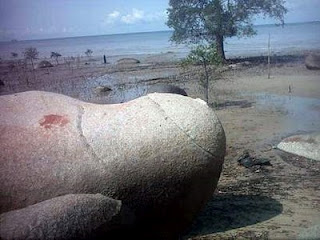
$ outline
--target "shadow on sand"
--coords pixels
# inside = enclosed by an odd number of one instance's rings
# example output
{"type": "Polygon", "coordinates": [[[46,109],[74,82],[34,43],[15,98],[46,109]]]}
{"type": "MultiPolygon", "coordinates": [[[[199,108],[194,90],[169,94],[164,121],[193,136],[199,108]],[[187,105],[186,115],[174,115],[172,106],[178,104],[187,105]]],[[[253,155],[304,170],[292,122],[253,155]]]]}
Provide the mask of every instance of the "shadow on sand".
{"type": "Polygon", "coordinates": [[[282,204],[278,201],[269,197],[263,196],[245,195],[221,194],[213,196],[213,197],[195,220],[192,226],[186,234],[185,238],[202,235],[206,235],[226,231],[251,225],[268,220],[282,213],[283,209],[282,204]]]}

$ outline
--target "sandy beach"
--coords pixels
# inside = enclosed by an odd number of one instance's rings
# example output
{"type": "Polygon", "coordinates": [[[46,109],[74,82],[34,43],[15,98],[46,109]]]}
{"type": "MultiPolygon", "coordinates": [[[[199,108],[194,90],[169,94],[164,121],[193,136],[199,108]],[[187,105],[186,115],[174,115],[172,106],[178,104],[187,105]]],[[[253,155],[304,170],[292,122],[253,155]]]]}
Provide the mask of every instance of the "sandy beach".
{"type": "MultiPolygon", "coordinates": [[[[225,130],[227,139],[227,152],[223,171],[216,192],[195,221],[192,227],[180,237],[184,239],[237,239],[241,238],[252,239],[304,239],[314,225],[320,224],[320,186],[320,162],[282,152],[274,147],[285,137],[299,133],[306,133],[320,130],[320,72],[306,69],[304,59],[307,52],[299,52],[294,55],[286,56],[280,55],[271,57],[271,76],[269,80],[266,57],[260,57],[241,59],[232,59],[226,66],[212,67],[210,73],[209,104],[215,109],[225,130]],[[238,164],[237,159],[246,149],[253,156],[270,160],[271,166],[257,166],[246,168],[238,164]]],[[[47,58],[54,66],[49,68],[38,68],[33,71],[30,65],[18,60],[2,60],[0,64],[0,94],[3,95],[32,90],[40,90],[61,93],[87,102],[112,104],[131,100],[147,93],[152,86],[164,84],[177,86],[185,90],[190,97],[204,99],[203,76],[202,66],[181,67],[178,53],[167,52],[160,54],[117,56],[107,58],[108,64],[103,64],[103,56],[59,59],[59,64],[47,58]],[[138,59],[141,63],[131,64],[118,64],[117,60],[128,57],[138,59]]]]}

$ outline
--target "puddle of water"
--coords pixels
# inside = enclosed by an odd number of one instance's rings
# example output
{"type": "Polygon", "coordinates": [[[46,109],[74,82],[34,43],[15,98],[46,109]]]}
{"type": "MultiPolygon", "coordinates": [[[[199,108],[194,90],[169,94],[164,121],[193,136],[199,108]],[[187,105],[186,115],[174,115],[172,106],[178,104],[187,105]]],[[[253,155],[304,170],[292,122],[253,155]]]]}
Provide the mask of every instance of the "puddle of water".
{"type": "Polygon", "coordinates": [[[107,76],[102,78],[90,79],[86,79],[73,84],[67,83],[62,83],[56,86],[55,85],[45,86],[39,90],[55,92],[73,97],[86,102],[102,104],[113,104],[126,102],[142,96],[146,95],[148,90],[148,86],[144,85],[130,84],[125,85],[118,82],[117,79],[107,76]],[[106,87],[106,89],[110,89],[110,91],[103,89],[106,87]]]}
{"type": "Polygon", "coordinates": [[[291,96],[284,96],[271,94],[261,93],[256,93],[254,94],[250,94],[250,96],[254,97],[255,103],[255,107],[260,111],[280,113],[283,117],[279,118],[281,119],[284,130],[289,133],[297,132],[301,132],[320,131],[320,99],[312,98],[307,98],[291,96]]]}

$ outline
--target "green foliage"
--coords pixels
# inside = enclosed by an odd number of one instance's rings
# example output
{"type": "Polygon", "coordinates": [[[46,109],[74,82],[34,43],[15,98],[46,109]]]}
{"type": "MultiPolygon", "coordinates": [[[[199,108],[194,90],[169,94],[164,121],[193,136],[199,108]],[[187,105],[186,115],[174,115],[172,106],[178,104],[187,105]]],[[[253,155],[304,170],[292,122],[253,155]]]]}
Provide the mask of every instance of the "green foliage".
{"type": "Polygon", "coordinates": [[[219,65],[223,62],[222,61],[221,57],[217,54],[216,48],[214,44],[210,44],[212,45],[199,45],[195,48],[191,50],[187,57],[181,61],[182,66],[186,66],[192,64],[194,64],[199,65],[197,64],[205,65],[203,64],[210,65],[219,65]]]}
{"type": "Polygon", "coordinates": [[[170,0],[169,3],[167,25],[174,30],[171,40],[178,43],[197,43],[206,42],[210,44],[216,42],[217,53],[224,59],[224,53],[223,42],[226,37],[231,37],[236,35],[241,36],[249,36],[255,34],[252,23],[252,18],[256,15],[273,18],[283,25],[284,21],[284,16],[287,10],[284,6],[285,0],[170,0]]]}
{"type": "Polygon", "coordinates": [[[200,82],[203,86],[205,90],[205,100],[208,104],[209,102],[209,92],[210,72],[210,68],[208,68],[208,65],[218,65],[222,64],[223,60],[216,50],[216,46],[213,44],[209,44],[211,45],[199,45],[195,48],[191,50],[187,57],[181,61],[181,65],[184,69],[185,68],[192,64],[201,65],[203,69],[204,73],[204,78],[200,82]]]}

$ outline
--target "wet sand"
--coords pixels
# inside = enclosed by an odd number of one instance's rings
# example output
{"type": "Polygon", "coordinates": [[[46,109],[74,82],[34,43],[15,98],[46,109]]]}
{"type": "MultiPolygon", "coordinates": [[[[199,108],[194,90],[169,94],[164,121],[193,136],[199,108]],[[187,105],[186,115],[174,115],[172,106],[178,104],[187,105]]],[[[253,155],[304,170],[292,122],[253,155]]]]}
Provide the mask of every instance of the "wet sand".
{"type": "MultiPolygon", "coordinates": [[[[269,80],[265,58],[234,59],[229,67],[211,68],[209,103],[216,111],[224,127],[227,138],[227,156],[217,191],[191,227],[181,238],[185,239],[236,239],[240,238],[259,239],[297,239],[307,229],[320,223],[320,162],[310,160],[282,152],[273,148],[284,137],[300,133],[320,131],[320,72],[307,70],[303,63],[304,56],[281,56],[272,58],[271,76],[269,80]],[[248,150],[253,156],[270,159],[272,166],[256,166],[248,168],[238,165],[237,158],[244,150],[248,150]],[[250,62],[239,66],[234,63],[248,61],[250,62]]],[[[32,71],[19,65],[15,62],[1,62],[0,67],[0,77],[4,85],[0,86],[0,94],[6,94],[30,90],[42,90],[62,93],[86,101],[98,103],[117,103],[127,101],[145,94],[150,87],[159,84],[170,84],[184,88],[190,97],[204,99],[204,88],[200,80],[203,74],[201,66],[195,66],[183,69],[177,62],[178,56],[172,53],[155,55],[142,55],[130,56],[141,60],[140,64],[119,65],[115,63],[121,56],[108,60],[110,64],[103,64],[102,57],[86,59],[70,64],[62,63],[51,68],[32,71]],[[98,91],[96,87],[109,87],[111,91],[98,91]]]]}

